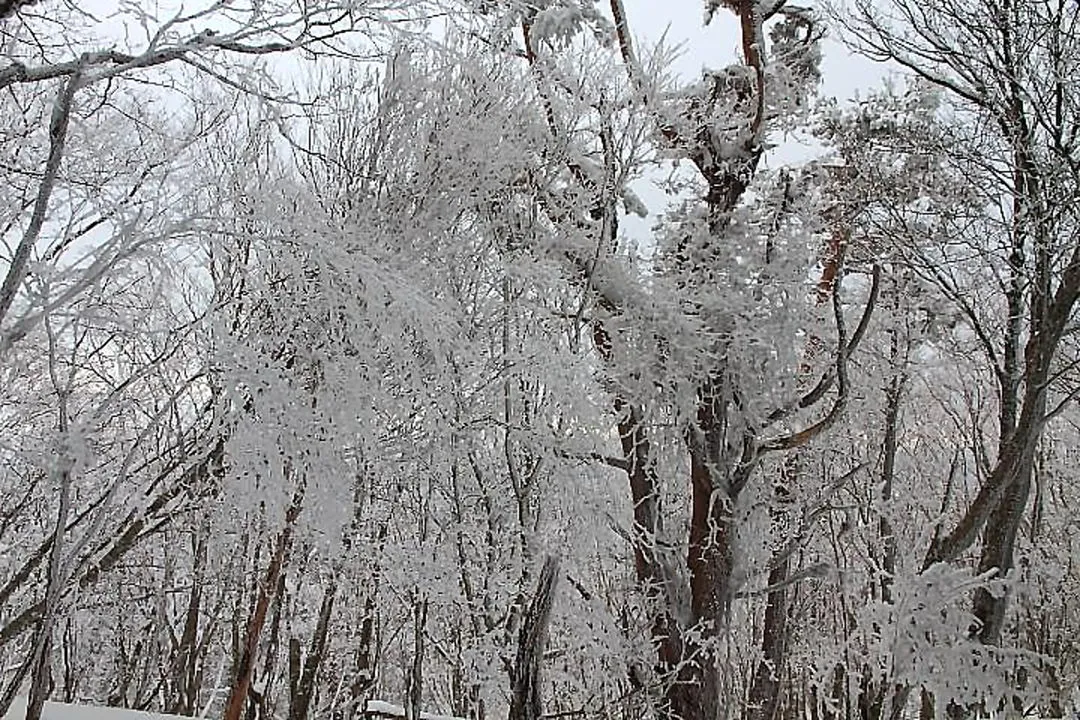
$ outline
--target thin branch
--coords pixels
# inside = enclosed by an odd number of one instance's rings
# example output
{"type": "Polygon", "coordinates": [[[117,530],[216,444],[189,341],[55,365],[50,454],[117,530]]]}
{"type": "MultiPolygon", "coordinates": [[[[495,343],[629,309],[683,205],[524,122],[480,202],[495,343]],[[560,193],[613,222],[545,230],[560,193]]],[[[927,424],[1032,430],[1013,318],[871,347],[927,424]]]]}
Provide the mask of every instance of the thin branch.
{"type": "MultiPolygon", "coordinates": [[[[833,311],[837,332],[837,346],[835,372],[838,388],[837,398],[827,414],[819,421],[804,429],[785,436],[776,437],[765,441],[759,445],[756,453],[759,457],[768,452],[787,450],[803,446],[832,426],[845,409],[849,393],[848,362],[848,340],[841,296],[843,273],[842,258],[838,257],[836,275],[833,281],[832,294],[833,311]]],[[[837,249],[838,254],[844,251],[842,246],[837,249]]]]}
{"type": "Polygon", "coordinates": [[[740,591],[735,594],[736,598],[744,599],[758,596],[767,595],[776,591],[799,583],[806,579],[812,578],[823,579],[834,569],[827,563],[821,562],[800,570],[782,582],[757,589],[740,591]]]}
{"type": "Polygon", "coordinates": [[[15,252],[0,290],[0,324],[7,315],[18,291],[26,276],[31,252],[36,244],[42,229],[51,196],[59,171],[70,121],[72,102],[81,80],[81,67],[77,65],[61,88],[53,107],[49,130],[50,146],[42,178],[35,201],[30,222],[15,252]]]}
{"type": "MultiPolygon", "coordinates": [[[[774,410],[767,417],[768,424],[773,424],[786,418],[796,411],[806,409],[811,407],[821,400],[832,387],[836,379],[836,368],[832,365],[813,388],[794,403],[774,410]]],[[[869,324],[876,306],[880,291],[881,271],[880,266],[874,265],[872,272],[872,281],[868,299],[859,323],[846,348],[845,354],[848,359],[855,351],[868,330],[869,324]]]]}
{"type": "Polygon", "coordinates": [[[112,50],[84,53],[79,58],[65,62],[40,66],[30,67],[20,62],[15,62],[0,70],[0,90],[14,84],[34,83],[62,77],[73,77],[77,75],[86,75],[85,84],[112,77],[133,69],[149,68],[180,59],[193,52],[208,49],[218,49],[246,55],[263,55],[287,52],[302,47],[305,43],[300,40],[288,42],[274,42],[258,45],[248,45],[225,38],[218,38],[212,31],[206,30],[180,44],[135,55],[112,50]],[[91,68],[98,68],[92,75],[87,71],[91,68]]]}

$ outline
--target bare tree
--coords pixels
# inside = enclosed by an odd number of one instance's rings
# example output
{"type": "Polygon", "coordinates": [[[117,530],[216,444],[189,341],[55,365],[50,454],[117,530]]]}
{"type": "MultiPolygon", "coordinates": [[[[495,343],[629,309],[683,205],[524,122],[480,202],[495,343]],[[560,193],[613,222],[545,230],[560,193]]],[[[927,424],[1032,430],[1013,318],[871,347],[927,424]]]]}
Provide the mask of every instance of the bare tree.
{"type": "MultiPolygon", "coordinates": [[[[1047,421],[1071,403],[1077,388],[1066,380],[1070,360],[1060,353],[1080,300],[1080,244],[1076,242],[1078,221],[1073,200],[1080,191],[1080,172],[1075,143],[1080,120],[1080,106],[1068,89],[1080,72],[1075,11],[1063,2],[912,2],[893,0],[883,4],[854,2],[854,12],[835,13],[856,48],[876,59],[894,61],[945,93],[950,106],[960,113],[953,140],[938,132],[942,142],[928,149],[978,177],[993,210],[974,207],[942,230],[945,252],[929,250],[917,227],[909,226],[912,243],[900,249],[919,273],[935,282],[973,329],[997,384],[996,454],[986,459],[986,479],[953,526],[938,529],[926,554],[923,567],[961,560],[972,547],[979,547],[978,571],[1006,576],[1013,569],[1017,536],[1030,501],[1034,458],[1047,421]],[[991,228],[991,234],[963,261],[955,251],[969,242],[964,226],[991,228]],[[984,302],[973,301],[966,278],[980,273],[996,278],[984,302]]],[[[1000,643],[1009,595],[982,588],[975,592],[974,607],[979,640],[989,645],[1000,643]]]]}

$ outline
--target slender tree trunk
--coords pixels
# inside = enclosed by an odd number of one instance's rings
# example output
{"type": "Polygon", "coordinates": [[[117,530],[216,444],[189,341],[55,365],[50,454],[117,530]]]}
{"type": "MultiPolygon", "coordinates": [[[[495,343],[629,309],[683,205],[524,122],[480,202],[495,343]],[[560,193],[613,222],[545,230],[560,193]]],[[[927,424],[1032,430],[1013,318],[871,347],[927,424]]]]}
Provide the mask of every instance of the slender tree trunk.
{"type": "Polygon", "coordinates": [[[773,589],[768,592],[764,619],[762,643],[762,658],[757,666],[749,694],[750,718],[754,720],[772,720],[776,718],[781,698],[781,680],[785,665],[788,630],[787,584],[790,568],[790,556],[785,555],[770,571],[768,578],[768,586],[773,589]]]}
{"type": "MultiPolygon", "coordinates": [[[[45,222],[51,195],[60,170],[71,114],[74,97],[82,82],[82,68],[77,68],[63,84],[53,106],[49,130],[50,146],[29,223],[12,257],[0,289],[0,323],[5,319],[27,274],[31,256],[45,222]]],[[[9,345],[19,338],[6,336],[0,344],[0,351],[8,349],[3,345],[9,345]]]]}
{"type": "MultiPolygon", "coordinates": [[[[1021,383],[1024,378],[1021,347],[1025,311],[1029,310],[1032,334],[1038,332],[1046,307],[1037,300],[1041,294],[1036,286],[1049,282],[1049,267],[1036,268],[1036,279],[1031,283],[1025,248],[1028,241],[1034,235],[1034,244],[1039,245],[1039,219],[1031,216],[1039,212],[1037,172],[1029,150],[1030,134],[1025,126],[1023,94],[1015,78],[1010,86],[1011,102],[1006,126],[1008,134],[1014,135],[1013,172],[1014,197],[1009,268],[1003,360],[1003,375],[1000,391],[999,434],[999,463],[1002,456],[1015,450],[1010,441],[1019,428],[1017,424],[1020,407],[1021,383]],[[1030,309],[1026,308],[1026,288],[1032,284],[1030,309]]],[[[984,527],[978,572],[997,571],[1002,577],[1012,568],[1015,540],[1028,500],[1032,469],[1030,463],[1022,463],[1008,483],[984,527]]],[[[974,597],[974,612],[981,624],[978,637],[985,644],[999,643],[1007,601],[1006,597],[996,598],[980,588],[974,597]]],[[[1001,27],[1005,57],[1010,66],[1015,60],[1011,28],[1001,27]]],[[[1010,0],[1006,0],[1005,13],[1011,5],[1010,0]]]]}
{"type": "Polygon", "coordinates": [[[192,540],[193,560],[192,575],[193,579],[187,605],[182,633],[173,658],[171,671],[173,691],[173,696],[166,706],[167,713],[188,716],[193,715],[198,709],[200,651],[199,632],[202,604],[202,586],[206,561],[206,535],[202,528],[193,532],[192,540]]]}
{"type": "MultiPolygon", "coordinates": [[[[32,647],[33,657],[30,692],[27,705],[26,720],[40,720],[45,702],[50,694],[52,682],[51,667],[52,648],[56,613],[62,589],[62,579],[60,575],[60,556],[63,545],[58,539],[54,544],[50,566],[45,606],[32,647]]],[[[60,506],[58,512],[57,533],[65,526],[69,503],[70,480],[68,470],[63,470],[61,479],[60,506]]]]}
{"type": "Polygon", "coordinates": [[[413,659],[407,681],[406,716],[407,720],[419,720],[422,712],[424,677],[425,631],[428,608],[428,602],[426,597],[417,601],[414,611],[414,628],[413,659]]]}
{"type": "MultiPolygon", "coordinates": [[[[71,500],[71,475],[74,464],[69,446],[69,421],[66,389],[60,387],[54,366],[50,362],[50,374],[57,390],[59,411],[57,427],[61,440],[57,455],[54,473],[59,492],[57,513],[47,579],[44,606],[33,645],[33,660],[31,668],[31,683],[26,712],[26,720],[40,720],[44,705],[51,691],[52,682],[51,667],[53,638],[59,605],[66,581],[63,558],[64,546],[63,537],[68,524],[71,500]]],[[[50,356],[55,359],[55,344],[52,330],[47,323],[49,340],[50,356]]]]}
{"type": "MultiPolygon", "coordinates": [[[[893,375],[885,391],[885,420],[882,449],[881,494],[881,509],[878,521],[878,536],[881,543],[881,577],[878,581],[882,602],[893,603],[893,585],[896,572],[898,546],[894,529],[886,514],[894,496],[896,459],[898,448],[899,420],[907,373],[900,365],[906,361],[902,356],[898,332],[895,328],[891,331],[890,352],[890,362],[893,369],[893,375]]],[[[880,685],[866,672],[863,677],[860,686],[859,708],[862,720],[882,720],[885,703],[891,691],[889,687],[880,685]]],[[[893,307],[894,312],[898,311],[898,306],[893,307]]]]}
{"type": "Polygon", "coordinates": [[[376,588],[372,587],[366,594],[364,600],[364,616],[360,623],[360,629],[355,651],[354,681],[350,686],[352,705],[357,708],[362,704],[363,696],[374,686],[376,678],[377,609],[375,602],[376,588]]]}
{"type": "MultiPolygon", "coordinates": [[[[1003,577],[1012,569],[1014,562],[1015,541],[1027,506],[1030,493],[1032,467],[1026,463],[1019,475],[1010,485],[990,517],[986,525],[978,569],[980,573],[996,570],[999,577],[1003,577]]],[[[995,597],[985,589],[981,588],[976,591],[974,602],[974,614],[980,623],[979,638],[985,644],[997,645],[1000,641],[1008,602],[1008,592],[995,597]]]]}
{"type": "Polygon", "coordinates": [[[336,583],[331,581],[324,593],[316,626],[312,636],[308,652],[301,665],[298,639],[294,638],[290,639],[290,691],[289,720],[306,720],[310,710],[311,702],[315,695],[317,673],[324,659],[331,617],[336,596],[336,583]]]}
{"type": "Polygon", "coordinates": [[[237,667],[236,677],[224,713],[223,720],[240,720],[247,700],[260,639],[270,605],[278,585],[278,580],[283,568],[291,541],[294,526],[302,506],[303,496],[302,486],[295,494],[286,512],[285,525],[278,537],[274,553],[259,588],[257,600],[248,624],[247,630],[237,667]]]}

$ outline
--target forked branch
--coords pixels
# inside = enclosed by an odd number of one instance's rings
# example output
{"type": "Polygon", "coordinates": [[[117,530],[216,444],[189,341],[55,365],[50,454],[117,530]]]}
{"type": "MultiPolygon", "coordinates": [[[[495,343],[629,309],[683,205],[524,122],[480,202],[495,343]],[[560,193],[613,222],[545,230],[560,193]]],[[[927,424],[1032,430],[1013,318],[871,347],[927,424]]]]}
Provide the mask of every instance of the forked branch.
{"type": "MultiPolygon", "coordinates": [[[[774,424],[785,419],[797,411],[812,407],[822,400],[833,386],[837,378],[837,365],[833,364],[822,376],[814,387],[795,402],[772,411],[767,417],[768,424],[774,424]]],[[[867,331],[875,309],[880,292],[881,266],[875,265],[872,270],[869,295],[860,320],[843,353],[845,360],[850,358],[861,342],[867,331]]]]}
{"type": "MultiPolygon", "coordinates": [[[[799,431],[763,441],[757,448],[757,457],[769,452],[788,450],[803,446],[833,426],[844,411],[849,396],[848,359],[850,352],[841,296],[843,273],[842,257],[836,257],[836,274],[832,284],[832,304],[837,333],[837,343],[834,373],[838,388],[837,396],[828,412],[817,422],[799,431]]],[[[874,292],[859,326],[865,333],[865,326],[869,321],[869,316],[876,301],[876,292],[874,292]]],[[[879,274],[875,273],[875,288],[879,274]]],[[[843,253],[841,247],[837,253],[843,253]]]]}

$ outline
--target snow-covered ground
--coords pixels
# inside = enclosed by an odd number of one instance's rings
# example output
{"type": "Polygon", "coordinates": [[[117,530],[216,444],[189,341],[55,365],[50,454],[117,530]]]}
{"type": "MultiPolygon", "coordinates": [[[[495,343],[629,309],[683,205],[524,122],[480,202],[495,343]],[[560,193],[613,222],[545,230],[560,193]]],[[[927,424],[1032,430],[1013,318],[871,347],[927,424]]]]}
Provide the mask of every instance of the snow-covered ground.
{"type": "MultiPolygon", "coordinates": [[[[190,718],[174,715],[158,714],[126,709],[50,702],[46,702],[41,720],[193,720],[190,718]]],[[[406,714],[403,707],[386,702],[375,700],[371,700],[366,704],[364,718],[405,718],[406,714]]],[[[15,699],[2,720],[24,720],[27,698],[21,697],[15,699]]],[[[421,713],[421,720],[463,720],[462,718],[426,713],[421,713]]]]}
{"type": "MultiPolygon", "coordinates": [[[[46,702],[43,711],[42,720],[180,720],[181,716],[151,713],[118,708],[89,706],[52,702],[46,702]]],[[[17,697],[2,720],[21,720],[25,719],[27,697],[17,697]]],[[[183,718],[183,720],[191,720],[191,718],[183,718]]]]}
{"type": "MultiPolygon", "coordinates": [[[[390,703],[377,700],[370,700],[366,703],[365,710],[365,715],[370,718],[406,718],[405,708],[390,703]]],[[[420,720],[464,720],[463,718],[459,718],[422,712],[420,714],[420,720]]]]}

